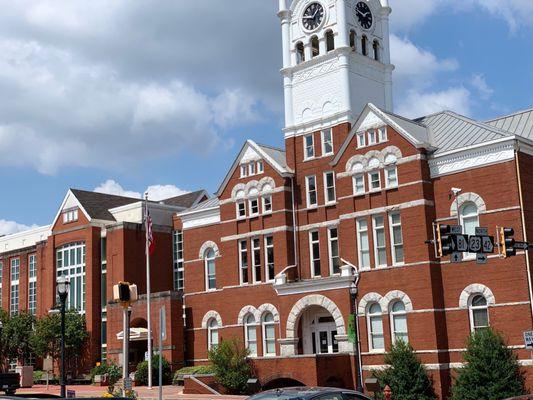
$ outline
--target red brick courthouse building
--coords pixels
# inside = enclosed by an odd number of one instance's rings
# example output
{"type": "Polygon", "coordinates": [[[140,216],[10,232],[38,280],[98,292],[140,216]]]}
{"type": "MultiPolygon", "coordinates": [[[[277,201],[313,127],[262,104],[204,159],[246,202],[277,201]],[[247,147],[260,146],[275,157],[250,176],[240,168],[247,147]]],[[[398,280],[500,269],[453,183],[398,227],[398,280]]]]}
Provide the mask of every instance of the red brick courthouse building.
{"type": "MultiPolygon", "coordinates": [[[[389,53],[389,7],[386,0],[295,0],[289,5],[281,0],[279,13],[283,35],[283,83],[285,99],[285,150],[246,141],[213,197],[202,191],[148,205],[155,226],[156,250],[152,260],[152,301],[153,338],[158,337],[157,316],[161,306],[167,310],[167,335],[163,352],[174,367],[207,363],[208,349],[225,339],[237,337],[249,348],[258,378],[264,387],[293,384],[354,386],[357,375],[355,357],[359,358],[364,379],[383,366],[383,355],[398,338],[409,341],[432,375],[436,391],[443,397],[448,393],[453,369],[461,365],[466,339],[472,331],[490,325],[504,334],[526,371],[528,386],[533,387],[533,361],[523,342],[523,332],[533,328],[530,256],[520,250],[515,257],[501,259],[494,253],[483,266],[465,253],[463,263],[451,264],[448,258],[438,259],[431,244],[433,222],[461,223],[465,233],[473,234],[476,226],[485,227],[494,235],[497,226],[514,227],[516,240],[527,240],[533,233],[533,109],[483,122],[447,111],[412,120],[392,113],[392,71],[389,53]],[[349,316],[356,312],[360,346],[349,341],[349,316]],[[351,302],[350,285],[358,285],[356,303],[351,302]]],[[[142,297],[133,308],[131,323],[131,365],[142,359],[147,346],[143,211],[145,205],[139,200],[70,189],[51,226],[0,238],[1,306],[12,313],[25,309],[44,316],[53,305],[56,276],[68,276],[73,284],[68,304],[86,315],[91,338],[86,357],[87,367],[102,359],[121,360],[122,310],[111,301],[112,285],[123,279],[137,284],[142,297]]]]}

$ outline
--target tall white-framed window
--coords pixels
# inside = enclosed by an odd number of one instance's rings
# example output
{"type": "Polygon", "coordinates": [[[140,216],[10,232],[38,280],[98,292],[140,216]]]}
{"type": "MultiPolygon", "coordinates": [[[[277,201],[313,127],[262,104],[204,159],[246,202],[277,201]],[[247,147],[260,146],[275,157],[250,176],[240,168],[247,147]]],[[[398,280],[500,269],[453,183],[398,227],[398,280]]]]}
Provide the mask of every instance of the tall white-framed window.
{"type": "Polygon", "coordinates": [[[267,311],[262,318],[262,325],[263,347],[263,356],[276,356],[276,347],[275,324],[275,320],[273,314],[267,311]]]}
{"type": "Polygon", "coordinates": [[[173,264],[174,274],[174,290],[180,291],[184,291],[184,257],[183,250],[184,252],[183,241],[183,231],[179,230],[175,230],[173,235],[174,245],[173,259],[174,265],[173,264]]]}
{"type": "Polygon", "coordinates": [[[263,214],[268,214],[272,212],[272,195],[268,194],[270,195],[266,195],[262,196],[262,210],[263,214]]]}
{"type": "Polygon", "coordinates": [[[255,318],[253,314],[248,314],[245,318],[244,322],[245,344],[246,348],[250,351],[250,356],[256,357],[258,355],[257,350],[257,324],[255,318]]]}
{"type": "Polygon", "coordinates": [[[101,357],[102,361],[106,361],[107,359],[107,318],[106,313],[102,313],[101,334],[101,357]]]}
{"type": "Polygon", "coordinates": [[[380,170],[375,170],[368,173],[368,175],[369,187],[371,191],[380,190],[381,188],[380,170]]]}
{"type": "Polygon", "coordinates": [[[390,236],[391,242],[391,249],[393,265],[400,265],[404,263],[404,255],[403,236],[400,213],[390,213],[389,216],[390,236]]]}
{"type": "Polygon", "coordinates": [[[469,235],[475,235],[475,228],[479,226],[479,216],[478,209],[475,203],[471,202],[466,202],[459,208],[461,224],[463,227],[463,233],[469,235]]]}
{"type": "Polygon", "coordinates": [[[406,312],[405,305],[402,301],[397,300],[390,306],[390,314],[392,339],[393,343],[398,342],[396,341],[401,340],[407,343],[408,341],[408,337],[407,316],[406,312]]]}
{"type": "Polygon", "coordinates": [[[370,251],[369,244],[368,227],[368,223],[366,218],[361,218],[356,220],[357,232],[358,258],[359,267],[363,269],[370,269],[370,251]]]}
{"type": "Polygon", "coordinates": [[[358,132],[357,135],[357,146],[358,148],[365,147],[366,145],[366,136],[365,132],[358,132]]]}
{"type": "Polygon", "coordinates": [[[318,202],[317,196],[316,177],[316,176],[312,175],[314,176],[307,176],[306,179],[306,192],[307,206],[308,208],[317,206],[318,202]]]}
{"type": "Polygon", "coordinates": [[[333,148],[333,141],[332,132],[331,128],[327,129],[326,129],[321,132],[322,146],[322,156],[331,155],[332,155],[334,151],[333,148]]]}
{"type": "Polygon", "coordinates": [[[377,268],[387,266],[386,238],[384,221],[384,217],[381,215],[377,215],[372,218],[373,222],[373,233],[375,265],[377,268]]]}
{"type": "Polygon", "coordinates": [[[86,285],[86,250],[85,243],[81,242],[76,242],[58,248],[56,252],[56,277],[64,277],[70,281],[70,287],[67,299],[68,308],[80,311],[85,311],[86,285]]]}
{"type": "Polygon", "coordinates": [[[377,143],[377,137],[376,130],[372,129],[368,131],[368,143],[369,145],[373,145],[377,143]]]}
{"type": "Polygon", "coordinates": [[[382,311],[379,303],[372,303],[368,306],[367,315],[367,324],[369,340],[369,347],[370,351],[381,351],[385,349],[382,316],[382,311]]]}
{"type": "Polygon", "coordinates": [[[18,258],[11,259],[10,278],[10,315],[14,315],[18,313],[19,309],[19,295],[20,273],[20,259],[18,258]]]}
{"type": "Polygon", "coordinates": [[[239,242],[239,253],[240,279],[241,284],[248,284],[249,282],[248,269],[248,256],[247,241],[243,240],[239,242]]]}
{"type": "Polygon", "coordinates": [[[28,290],[28,310],[31,315],[35,315],[37,306],[37,259],[35,254],[31,254],[28,258],[28,277],[29,281],[28,290]]]}
{"type": "Polygon", "coordinates": [[[341,265],[339,251],[339,247],[338,228],[329,228],[328,231],[329,256],[330,272],[331,275],[336,275],[340,274],[341,270],[340,269],[341,265]]]}
{"type": "Polygon", "coordinates": [[[270,282],[275,280],[275,269],[274,246],[274,241],[273,236],[266,236],[265,239],[265,250],[266,280],[270,282]]]}
{"type": "Polygon", "coordinates": [[[264,164],[262,160],[258,160],[260,161],[257,161],[257,173],[260,174],[264,172],[264,164]]]}
{"type": "Polygon", "coordinates": [[[485,297],[479,294],[471,296],[468,303],[469,307],[469,315],[471,331],[474,332],[486,328],[490,326],[489,321],[488,303],[485,297]]]}
{"type": "Polygon", "coordinates": [[[304,160],[306,160],[311,159],[315,157],[314,140],[313,134],[309,134],[309,135],[304,136],[304,160]]]}
{"type": "Polygon", "coordinates": [[[204,254],[205,265],[206,281],[206,290],[216,290],[216,256],[215,252],[212,248],[208,248],[204,254]]]}
{"type": "Polygon", "coordinates": [[[311,231],[309,234],[310,250],[311,272],[312,277],[321,277],[321,269],[320,250],[319,231],[311,231]]]}
{"type": "Polygon", "coordinates": [[[360,195],[365,193],[365,182],[364,175],[362,174],[358,174],[353,176],[353,184],[354,194],[356,195],[360,195]]]}
{"type": "Polygon", "coordinates": [[[241,166],[240,164],[240,177],[243,178],[248,176],[248,166],[246,164],[242,164],[241,166]]]}
{"type": "Polygon", "coordinates": [[[335,203],[336,199],[335,175],[334,171],[329,171],[324,173],[324,191],[326,205],[327,204],[335,203]]]}
{"type": "Polygon", "coordinates": [[[257,283],[262,281],[261,270],[261,243],[259,238],[253,238],[251,242],[252,242],[252,263],[253,283],[257,283]]]}
{"type": "Polygon", "coordinates": [[[236,207],[237,219],[241,219],[246,218],[246,202],[241,200],[236,203],[236,207]]]}
{"type": "Polygon", "coordinates": [[[257,198],[251,198],[253,199],[249,199],[249,208],[250,216],[255,216],[259,215],[259,199],[257,198]]]}
{"type": "Polygon", "coordinates": [[[219,343],[219,325],[216,319],[212,318],[208,323],[208,350],[211,350],[217,347],[219,343]]]}
{"type": "Polygon", "coordinates": [[[2,305],[2,295],[3,277],[3,261],[0,261],[0,309],[2,305]]]}
{"type": "Polygon", "coordinates": [[[397,167],[394,165],[385,168],[385,182],[386,188],[394,188],[398,186],[398,180],[397,167]]]}
{"type": "Polygon", "coordinates": [[[107,301],[107,237],[101,237],[100,242],[101,246],[100,250],[101,258],[100,256],[101,262],[101,302],[102,314],[106,313],[107,301]]]}
{"type": "Polygon", "coordinates": [[[256,173],[256,165],[253,161],[248,164],[249,175],[255,175],[256,173]]]}
{"type": "Polygon", "coordinates": [[[378,129],[378,134],[379,142],[386,142],[388,139],[387,131],[387,127],[382,127],[378,129]]]}

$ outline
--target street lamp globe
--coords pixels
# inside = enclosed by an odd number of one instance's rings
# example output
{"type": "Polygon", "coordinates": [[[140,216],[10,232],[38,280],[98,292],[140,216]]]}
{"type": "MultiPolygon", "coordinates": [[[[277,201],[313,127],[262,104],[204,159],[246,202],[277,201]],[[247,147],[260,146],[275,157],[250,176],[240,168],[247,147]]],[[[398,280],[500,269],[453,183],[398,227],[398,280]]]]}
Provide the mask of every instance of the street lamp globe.
{"type": "Polygon", "coordinates": [[[59,296],[64,296],[68,295],[70,285],[70,281],[64,277],[58,277],[57,280],[57,292],[59,296]]]}
{"type": "Polygon", "coordinates": [[[357,295],[358,289],[355,283],[356,282],[352,282],[349,289],[351,295],[353,296],[357,295]]]}

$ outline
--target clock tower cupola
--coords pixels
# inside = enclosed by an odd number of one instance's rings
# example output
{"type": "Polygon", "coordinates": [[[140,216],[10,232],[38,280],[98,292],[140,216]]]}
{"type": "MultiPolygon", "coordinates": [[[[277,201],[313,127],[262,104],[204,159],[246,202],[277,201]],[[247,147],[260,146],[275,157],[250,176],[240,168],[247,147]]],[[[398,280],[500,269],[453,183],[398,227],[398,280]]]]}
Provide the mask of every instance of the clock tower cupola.
{"type": "Polygon", "coordinates": [[[281,20],[283,47],[283,64],[282,73],[284,81],[285,113],[285,136],[289,137],[326,128],[341,123],[355,120],[368,102],[392,112],[392,72],[394,68],[390,63],[389,38],[389,16],[391,11],[387,0],[293,0],[289,6],[289,0],[279,0],[279,16],[281,20]]]}

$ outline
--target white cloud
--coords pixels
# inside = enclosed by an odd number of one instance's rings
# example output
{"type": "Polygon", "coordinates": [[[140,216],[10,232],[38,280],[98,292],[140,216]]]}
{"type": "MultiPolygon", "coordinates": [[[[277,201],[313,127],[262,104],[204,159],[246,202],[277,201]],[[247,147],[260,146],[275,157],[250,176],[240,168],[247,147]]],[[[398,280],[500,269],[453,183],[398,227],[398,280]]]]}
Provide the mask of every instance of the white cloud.
{"type": "Polygon", "coordinates": [[[391,21],[391,28],[395,31],[404,31],[420,25],[422,23],[437,10],[438,5],[444,0],[389,0],[389,3],[393,11],[390,21],[391,21]]]}
{"type": "Polygon", "coordinates": [[[491,97],[494,92],[494,91],[488,84],[483,74],[475,74],[472,78],[471,85],[476,89],[480,96],[483,100],[487,100],[491,97]]]}
{"type": "Polygon", "coordinates": [[[248,123],[254,122],[259,119],[259,115],[256,110],[257,104],[253,97],[245,93],[241,90],[226,90],[213,100],[212,105],[215,116],[215,123],[222,127],[228,127],[236,124],[237,121],[248,123]]]}
{"type": "Polygon", "coordinates": [[[35,225],[30,226],[18,223],[14,221],[11,221],[0,219],[0,236],[2,236],[16,233],[39,227],[35,225]]]}
{"type": "Polygon", "coordinates": [[[173,185],[150,185],[143,193],[124,189],[123,186],[114,180],[109,179],[94,189],[95,192],[115,195],[140,199],[144,197],[144,193],[148,193],[149,200],[154,201],[160,201],[185,194],[190,192],[181,189],[173,185]]]}
{"type": "Polygon", "coordinates": [[[466,4],[475,7],[479,7],[497,17],[504,19],[507,23],[512,32],[517,31],[521,26],[528,25],[533,25],[533,1],[529,0],[508,0],[504,2],[500,0],[469,0],[465,1],[455,0],[448,0],[453,2],[460,7],[466,4]]]}
{"type": "Polygon", "coordinates": [[[406,96],[397,107],[396,111],[401,115],[412,118],[419,117],[446,110],[450,110],[466,116],[471,115],[471,95],[469,91],[463,87],[454,87],[441,91],[431,91],[423,92],[415,90],[409,91],[406,96]]]}

